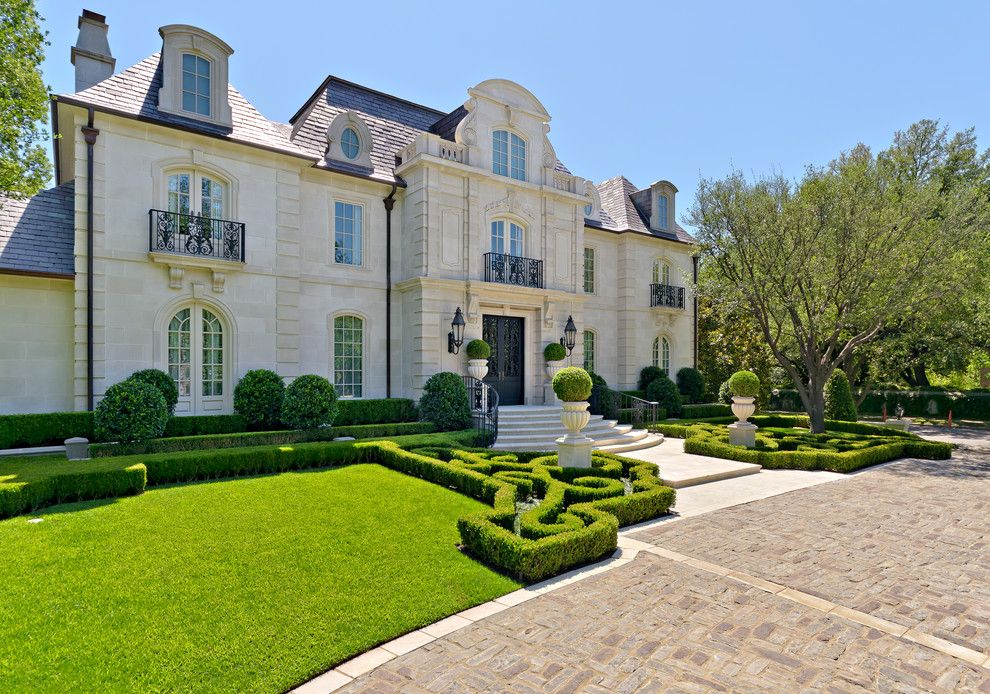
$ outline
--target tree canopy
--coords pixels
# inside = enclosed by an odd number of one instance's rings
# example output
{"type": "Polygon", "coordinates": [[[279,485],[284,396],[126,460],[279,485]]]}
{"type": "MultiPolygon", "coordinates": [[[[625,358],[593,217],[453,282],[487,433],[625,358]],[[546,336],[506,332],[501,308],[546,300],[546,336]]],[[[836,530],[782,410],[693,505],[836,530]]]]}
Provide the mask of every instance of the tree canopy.
{"type": "Polygon", "coordinates": [[[700,290],[714,297],[731,297],[746,306],[776,360],[794,382],[816,432],[824,431],[824,386],[836,368],[844,367],[867,345],[877,340],[885,328],[965,294],[987,246],[988,198],[987,155],[977,155],[972,130],[951,137],[935,122],[923,121],[896,135],[892,146],[876,155],[861,143],[823,167],[809,167],[798,182],[777,174],[750,180],[737,171],[723,179],[702,181],[690,217],[699,234],[706,262],[712,266],[715,279],[700,290]]]}
{"type": "Polygon", "coordinates": [[[43,142],[48,137],[43,124],[48,115],[48,91],[41,76],[40,67],[47,42],[45,33],[40,28],[41,17],[35,9],[33,0],[0,0],[0,193],[19,196],[32,195],[42,188],[50,174],[50,166],[43,142]]]}

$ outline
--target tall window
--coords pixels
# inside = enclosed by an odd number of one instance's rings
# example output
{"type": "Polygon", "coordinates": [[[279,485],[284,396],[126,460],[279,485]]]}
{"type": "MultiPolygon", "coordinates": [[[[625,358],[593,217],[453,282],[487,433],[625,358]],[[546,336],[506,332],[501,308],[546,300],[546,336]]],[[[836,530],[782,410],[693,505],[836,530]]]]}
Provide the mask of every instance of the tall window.
{"type": "Polygon", "coordinates": [[[669,377],[670,374],[670,344],[666,337],[659,337],[654,340],[653,347],[653,366],[661,368],[669,377]]]}
{"type": "Polygon", "coordinates": [[[211,116],[210,83],[211,78],[209,61],[199,56],[187,53],[182,55],[182,106],[183,110],[200,115],[211,116]]]}
{"type": "Polygon", "coordinates": [[[191,395],[191,342],[190,319],[191,309],[185,308],[174,315],[169,324],[168,331],[168,370],[170,375],[175,382],[180,397],[187,397],[191,395]]]}
{"type": "Polygon", "coordinates": [[[584,248],[584,293],[594,293],[595,289],[595,251],[591,248],[584,248]]]}
{"type": "Polygon", "coordinates": [[[352,397],[359,398],[363,396],[363,320],[356,316],[345,315],[336,317],[334,321],[333,346],[333,368],[335,389],[341,397],[352,397]]]}
{"type": "Polygon", "coordinates": [[[335,228],[335,262],[343,264],[356,265],[362,265],[362,226],[363,206],[336,201],[335,206],[334,224],[335,228]]]}
{"type": "Polygon", "coordinates": [[[359,138],[356,132],[353,128],[348,127],[343,130],[341,136],[341,148],[344,155],[349,159],[354,159],[358,156],[360,148],[360,143],[359,138]]]}
{"type": "Polygon", "coordinates": [[[501,130],[493,132],[493,173],[524,181],[526,180],[526,142],[516,134],[501,130]]]}
{"type": "Polygon", "coordinates": [[[517,257],[523,255],[523,249],[524,231],[523,227],[512,222],[507,222],[504,220],[497,220],[492,222],[491,227],[491,253],[506,254],[517,257]],[[506,236],[506,227],[508,227],[508,236],[506,236]]]}
{"type": "Polygon", "coordinates": [[[583,367],[586,371],[593,372],[595,369],[595,333],[587,330],[583,332],[583,367]]]}
{"type": "Polygon", "coordinates": [[[223,396],[223,330],[219,319],[209,311],[203,308],[202,313],[202,387],[204,396],[223,396]]]}
{"type": "Polygon", "coordinates": [[[215,219],[225,219],[226,185],[210,175],[191,171],[181,171],[168,175],[168,211],[187,215],[196,214],[215,219]]]}
{"type": "Polygon", "coordinates": [[[212,310],[197,304],[176,311],[167,324],[167,371],[177,386],[179,398],[177,412],[190,413],[217,412],[224,407],[226,350],[224,327],[219,317],[212,310]]]}
{"type": "Polygon", "coordinates": [[[666,285],[670,285],[670,268],[669,264],[659,259],[654,261],[653,268],[653,284],[666,285]]]}
{"type": "Polygon", "coordinates": [[[658,195],[657,204],[657,212],[658,228],[664,230],[668,229],[668,198],[665,194],[658,195]]]}

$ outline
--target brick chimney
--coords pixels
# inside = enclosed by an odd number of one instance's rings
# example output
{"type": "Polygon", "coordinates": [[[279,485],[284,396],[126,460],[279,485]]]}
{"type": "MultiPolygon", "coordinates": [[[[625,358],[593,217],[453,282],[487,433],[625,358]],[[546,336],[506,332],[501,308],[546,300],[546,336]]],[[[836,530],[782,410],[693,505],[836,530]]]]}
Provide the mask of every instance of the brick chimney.
{"type": "Polygon", "coordinates": [[[107,38],[108,26],[103,15],[84,9],[78,20],[79,33],[76,44],[71,49],[71,61],[75,68],[75,92],[82,91],[111,76],[115,66],[115,60],[112,56],[107,38]]]}

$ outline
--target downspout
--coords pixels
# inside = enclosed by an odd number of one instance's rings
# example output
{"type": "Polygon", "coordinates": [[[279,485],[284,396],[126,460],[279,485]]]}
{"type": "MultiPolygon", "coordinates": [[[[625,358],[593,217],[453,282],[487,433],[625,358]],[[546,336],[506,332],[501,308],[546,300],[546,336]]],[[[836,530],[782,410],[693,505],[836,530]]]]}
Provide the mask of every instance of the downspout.
{"type": "Polygon", "coordinates": [[[94,246],[93,228],[94,212],[94,184],[93,180],[94,172],[94,148],[99,131],[94,126],[94,109],[89,106],[87,125],[81,128],[87,147],[87,181],[86,204],[86,238],[87,244],[86,259],[87,263],[86,312],[87,358],[87,410],[94,411],[94,331],[93,320],[94,286],[93,274],[94,270],[93,252],[94,246]]]}
{"type": "Polygon", "coordinates": [[[385,294],[386,340],[385,348],[386,364],[386,397],[391,398],[391,305],[392,283],[392,266],[391,262],[392,246],[391,221],[397,187],[397,180],[393,169],[393,179],[391,191],[383,200],[386,213],[386,290],[385,294]]]}
{"type": "Polygon", "coordinates": [[[699,325],[698,316],[698,297],[697,293],[698,273],[698,255],[692,255],[693,269],[693,282],[695,289],[693,299],[693,354],[694,368],[698,369],[698,329],[699,325]]]}

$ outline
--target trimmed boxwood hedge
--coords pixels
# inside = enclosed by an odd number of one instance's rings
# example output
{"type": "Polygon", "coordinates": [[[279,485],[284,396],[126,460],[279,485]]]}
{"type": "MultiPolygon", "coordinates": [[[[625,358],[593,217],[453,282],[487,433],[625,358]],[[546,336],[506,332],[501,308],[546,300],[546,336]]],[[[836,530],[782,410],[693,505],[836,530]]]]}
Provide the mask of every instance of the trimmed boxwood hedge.
{"type": "Polygon", "coordinates": [[[726,417],[731,416],[731,406],[719,403],[705,403],[703,404],[687,404],[682,406],[680,416],[681,419],[701,419],[713,417],[726,417]]]}
{"type": "MultiPolygon", "coordinates": [[[[945,417],[951,409],[955,419],[966,419],[990,421],[990,394],[977,389],[969,391],[954,393],[937,390],[922,390],[918,391],[898,390],[871,391],[857,408],[860,414],[881,415],[885,404],[889,416],[893,417],[896,406],[900,403],[904,408],[906,416],[931,417],[945,417]]],[[[777,410],[798,412],[804,409],[796,389],[781,389],[771,397],[770,407],[777,410]]]]}
{"type": "Polygon", "coordinates": [[[114,461],[67,461],[61,456],[55,458],[29,458],[3,462],[0,477],[12,480],[0,483],[0,519],[34,511],[40,508],[62,503],[125,496],[139,493],[145,489],[147,479],[145,465],[132,461],[124,465],[114,461]]]}
{"type": "Polygon", "coordinates": [[[94,421],[92,412],[61,412],[57,413],[0,415],[0,449],[52,445],[62,445],[65,439],[73,437],[84,437],[93,441],[94,421]]]}

